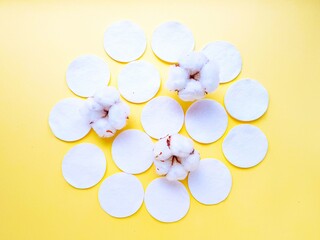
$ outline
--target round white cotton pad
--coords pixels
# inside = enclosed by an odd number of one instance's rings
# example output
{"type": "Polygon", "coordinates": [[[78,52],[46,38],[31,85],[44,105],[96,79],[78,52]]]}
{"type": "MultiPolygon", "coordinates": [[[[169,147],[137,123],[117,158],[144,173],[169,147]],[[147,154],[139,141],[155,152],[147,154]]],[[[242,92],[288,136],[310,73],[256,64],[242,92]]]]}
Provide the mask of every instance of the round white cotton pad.
{"type": "Polygon", "coordinates": [[[266,155],[268,148],[268,142],[266,137],[262,131],[257,127],[247,124],[241,124],[231,129],[230,131],[224,140],[222,147],[223,152],[228,161],[234,165],[241,168],[249,168],[254,166],[258,164],[263,160],[266,155]]]}
{"type": "Polygon", "coordinates": [[[222,106],[217,102],[213,100],[199,100],[191,105],[187,111],[185,119],[186,129],[189,135],[196,141],[203,143],[211,143],[216,141],[225,133],[228,123],[228,118],[226,112],[222,106]]]}
{"type": "Polygon", "coordinates": [[[153,33],[152,37],[151,46],[153,51],[157,57],[164,61],[172,63],[176,63],[182,56],[190,52],[194,49],[194,44],[195,44],[193,35],[191,31],[187,27],[182,24],[178,22],[170,21],[171,22],[166,22],[157,27],[153,33]]]}
{"type": "Polygon", "coordinates": [[[189,209],[190,203],[190,198],[188,193],[186,189],[182,183],[178,181],[170,181],[165,178],[157,178],[150,183],[147,188],[145,194],[145,202],[147,210],[154,218],[162,222],[175,222],[179,220],[184,217],[187,213],[189,209]]]}
{"type": "Polygon", "coordinates": [[[93,96],[97,89],[105,87],[108,85],[110,78],[110,72],[107,63],[102,59],[96,56],[92,55],[85,55],[77,58],[70,64],[67,70],[66,77],[67,84],[71,91],[77,95],[83,97],[88,97],[93,96]]]}
{"type": "Polygon", "coordinates": [[[71,185],[76,188],[83,189],[89,188],[97,184],[101,180],[105,173],[106,167],[106,161],[105,156],[102,150],[93,144],[85,143],[77,145],[67,152],[63,160],[62,166],[62,170],[63,176],[67,182],[71,185]]]}
{"type": "Polygon", "coordinates": [[[122,62],[129,62],[138,59],[144,52],[146,48],[146,37],[144,31],[136,24],[132,22],[127,20],[123,20],[115,23],[108,27],[104,34],[104,46],[105,50],[110,57],[117,61],[122,62]]]}
{"type": "Polygon", "coordinates": [[[146,133],[150,136],[154,138],[159,139],[166,136],[166,135],[171,134],[178,133],[181,129],[183,125],[184,119],[184,113],[182,108],[177,101],[169,97],[162,96],[155,98],[146,104],[142,111],[141,118],[141,123],[146,133]]]}
{"type": "Polygon", "coordinates": [[[201,203],[206,204],[216,204],[226,199],[230,192],[232,184],[232,177],[230,172],[228,168],[224,164],[217,160],[208,158],[201,160],[198,168],[194,171],[190,172],[188,179],[188,185],[191,193],[195,199],[201,203]]]}
{"type": "Polygon", "coordinates": [[[147,170],[152,164],[154,159],[153,150],[153,143],[148,135],[143,132],[139,130],[126,130],[118,135],[115,139],[112,144],[112,157],[116,165],[123,171],[127,173],[136,174],[141,173],[147,170]]]}
{"type": "Polygon", "coordinates": [[[227,42],[223,41],[217,41],[208,44],[204,47],[203,52],[208,58],[218,64],[220,73],[219,75],[220,79],[220,83],[225,83],[230,81],[237,77],[241,71],[242,65],[242,61],[240,53],[235,46],[227,42]]]}
{"type": "Polygon", "coordinates": [[[67,98],[58,102],[53,108],[50,113],[49,118],[49,125],[54,135],[58,138],[65,141],[75,141],[80,139],[87,135],[91,128],[91,127],[87,119],[81,115],[79,110],[83,106],[84,102],[83,100],[75,98],[67,98]]]}
{"type": "Polygon", "coordinates": [[[238,81],[231,86],[226,93],[224,100],[226,108],[229,114],[236,119],[243,121],[250,121],[255,120],[259,118],[267,111],[269,100],[268,92],[258,81],[250,79],[244,79],[239,81],[238,81]]]}
{"type": "Polygon", "coordinates": [[[99,202],[102,209],[110,215],[114,217],[121,218],[127,217],[132,215],[139,210],[143,202],[144,194],[144,190],[142,185],[140,181],[135,176],[125,173],[118,173],[111,176],[104,180],[100,187],[98,195],[99,202]]]}
{"type": "Polygon", "coordinates": [[[136,103],[140,103],[145,102],[151,99],[158,91],[160,87],[160,75],[157,69],[150,63],[142,60],[138,61],[132,62],[126,65],[121,71],[118,77],[118,87],[121,94],[125,99],[131,102],[136,103]]]}

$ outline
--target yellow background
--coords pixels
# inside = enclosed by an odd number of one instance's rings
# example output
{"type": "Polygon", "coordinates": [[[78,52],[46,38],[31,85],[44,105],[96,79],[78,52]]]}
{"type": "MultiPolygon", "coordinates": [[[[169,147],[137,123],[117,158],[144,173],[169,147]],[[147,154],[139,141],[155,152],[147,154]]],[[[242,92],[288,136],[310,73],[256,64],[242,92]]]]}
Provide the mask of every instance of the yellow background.
{"type": "MultiPolygon", "coordinates": [[[[219,239],[320,239],[320,168],[319,143],[320,31],[320,0],[213,1],[175,1],[171,0],[147,1],[2,1],[0,3],[0,108],[1,112],[0,171],[0,239],[219,239]],[[110,153],[111,140],[100,139],[92,132],[82,140],[74,143],[67,143],[56,139],[50,131],[47,120],[50,110],[59,99],[76,96],[66,87],[65,72],[71,60],[82,54],[95,54],[107,60],[112,73],[111,84],[116,85],[117,75],[124,65],[114,61],[105,54],[102,43],[104,31],[113,21],[130,18],[144,29],[149,40],[155,27],[164,21],[177,20],[187,25],[192,31],[196,40],[196,50],[200,50],[206,43],[217,40],[226,40],[236,45],[243,56],[243,70],[237,79],[248,77],[259,80],[270,92],[270,104],[267,114],[253,123],[264,131],[268,138],[270,146],[266,159],[259,165],[251,169],[241,170],[229,164],[223,156],[221,146],[224,137],[215,143],[207,145],[196,144],[203,158],[211,157],[219,159],[227,165],[233,176],[233,187],[228,199],[219,205],[204,206],[191,197],[191,208],[186,217],[177,223],[166,224],[156,221],[147,212],[144,204],[135,215],[125,219],[112,218],[101,209],[97,199],[98,185],[88,190],[76,190],[67,184],[61,175],[61,164],[63,157],[70,148],[81,142],[95,143],[105,151],[108,165],[105,177],[120,171],[112,161],[110,153]]],[[[161,74],[164,83],[169,66],[155,58],[149,46],[142,58],[155,64],[161,74]]],[[[144,104],[138,105],[129,104],[133,112],[128,127],[141,129],[139,118],[144,104]]],[[[218,91],[207,96],[222,103],[225,92],[232,83],[222,84],[218,91]]],[[[156,175],[153,168],[138,177],[145,188],[156,175]]],[[[176,96],[162,87],[158,95],[176,96]]],[[[230,118],[229,129],[240,123],[230,118]]],[[[184,111],[191,104],[183,104],[184,111]]]]}

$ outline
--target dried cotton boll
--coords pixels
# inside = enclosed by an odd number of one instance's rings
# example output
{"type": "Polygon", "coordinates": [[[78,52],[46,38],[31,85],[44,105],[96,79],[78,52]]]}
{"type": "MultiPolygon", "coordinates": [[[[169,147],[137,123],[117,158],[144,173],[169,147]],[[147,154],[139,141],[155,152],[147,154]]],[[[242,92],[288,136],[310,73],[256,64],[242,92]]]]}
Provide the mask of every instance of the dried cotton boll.
{"type": "Polygon", "coordinates": [[[167,88],[172,91],[177,91],[179,97],[184,101],[192,101],[204,98],[206,94],[214,91],[219,85],[219,70],[218,66],[214,61],[210,61],[203,52],[191,52],[180,59],[177,65],[170,67],[169,71],[169,75],[167,83],[167,88]]]}
{"type": "Polygon", "coordinates": [[[101,137],[106,138],[112,137],[117,131],[125,127],[130,111],[129,107],[124,103],[120,101],[120,95],[118,91],[115,87],[108,87],[97,90],[93,97],[88,98],[80,109],[79,111],[81,116],[84,117],[91,126],[96,133],[101,137]]]}
{"type": "Polygon", "coordinates": [[[179,134],[173,134],[161,139],[155,143],[153,151],[155,158],[154,162],[156,169],[157,174],[161,175],[165,175],[168,180],[172,181],[177,180],[181,180],[185,179],[189,172],[197,169],[200,160],[200,156],[198,152],[194,149],[194,145],[192,140],[179,134]]]}
{"type": "Polygon", "coordinates": [[[101,118],[99,119],[93,123],[91,125],[93,129],[97,134],[99,136],[103,138],[107,138],[111,137],[116,133],[116,129],[111,125],[108,119],[109,118],[101,118]]]}

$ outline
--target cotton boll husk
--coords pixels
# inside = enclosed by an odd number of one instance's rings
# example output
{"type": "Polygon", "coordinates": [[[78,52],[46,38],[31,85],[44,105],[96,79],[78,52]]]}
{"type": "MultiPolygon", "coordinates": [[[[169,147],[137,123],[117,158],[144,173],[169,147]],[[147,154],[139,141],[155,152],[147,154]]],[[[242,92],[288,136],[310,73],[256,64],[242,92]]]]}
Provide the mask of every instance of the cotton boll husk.
{"type": "Polygon", "coordinates": [[[181,90],[178,94],[180,98],[184,101],[194,101],[194,100],[203,98],[205,96],[205,92],[200,82],[199,81],[191,80],[187,83],[187,84],[185,89],[181,90]]]}
{"type": "Polygon", "coordinates": [[[108,119],[109,118],[101,118],[92,124],[93,131],[94,130],[100,137],[104,138],[108,138],[111,137],[115,134],[116,130],[110,123],[108,119]]]}
{"type": "Polygon", "coordinates": [[[189,156],[191,152],[192,152],[194,148],[192,147],[194,146],[192,140],[179,134],[175,134],[171,136],[170,147],[171,151],[174,156],[182,157],[183,158],[189,156]]]}
{"type": "Polygon", "coordinates": [[[186,85],[189,77],[189,73],[184,69],[180,67],[176,66],[170,66],[169,71],[169,75],[168,80],[166,84],[167,88],[172,91],[178,91],[184,88],[185,88],[186,85]]]}
{"type": "Polygon", "coordinates": [[[188,174],[188,173],[180,163],[176,162],[174,162],[166,176],[166,177],[169,181],[182,180],[186,178],[188,174]]]}
{"type": "Polygon", "coordinates": [[[125,104],[121,102],[118,103],[113,105],[110,107],[108,114],[110,124],[115,128],[118,129],[118,130],[123,128],[126,124],[127,118],[129,114],[130,110],[128,106],[125,104]]]}
{"type": "Polygon", "coordinates": [[[171,167],[172,163],[172,160],[170,160],[171,158],[170,159],[159,161],[160,160],[155,160],[154,162],[156,169],[157,174],[162,175],[166,175],[169,171],[171,167]]]}
{"type": "Polygon", "coordinates": [[[179,66],[183,68],[188,70],[190,75],[193,75],[200,71],[203,66],[209,61],[207,57],[201,52],[192,52],[182,57],[179,61],[179,66]]]}
{"type": "Polygon", "coordinates": [[[156,160],[165,160],[171,157],[172,157],[172,153],[167,144],[167,138],[162,138],[164,139],[161,139],[154,144],[154,150],[153,148],[154,155],[156,160]]]}
{"type": "Polygon", "coordinates": [[[194,152],[187,157],[182,159],[182,162],[181,162],[183,166],[186,171],[193,171],[197,169],[199,165],[200,161],[200,155],[198,151],[194,150],[194,152]]]}
{"type": "Polygon", "coordinates": [[[101,105],[105,108],[109,108],[114,104],[120,101],[120,95],[118,91],[115,87],[109,86],[111,87],[108,87],[97,90],[93,97],[94,101],[95,101],[101,105]]]}
{"type": "Polygon", "coordinates": [[[220,80],[219,79],[219,68],[217,64],[213,61],[211,61],[206,64],[205,65],[200,72],[200,76],[199,81],[207,93],[212,92],[218,88],[220,80]]]}

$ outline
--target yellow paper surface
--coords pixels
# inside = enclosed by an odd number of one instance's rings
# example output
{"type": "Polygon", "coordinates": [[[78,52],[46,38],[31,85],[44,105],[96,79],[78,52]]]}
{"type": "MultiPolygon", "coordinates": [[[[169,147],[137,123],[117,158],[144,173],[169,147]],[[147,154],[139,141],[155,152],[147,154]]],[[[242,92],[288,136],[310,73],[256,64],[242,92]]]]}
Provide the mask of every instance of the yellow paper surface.
{"type": "MultiPolygon", "coordinates": [[[[10,1],[1,0],[0,5],[0,96],[1,122],[0,167],[0,239],[78,239],[281,239],[320,239],[320,155],[319,145],[320,29],[320,2],[316,0],[217,1],[190,0],[130,1],[10,1]],[[77,190],[68,185],[61,175],[61,164],[63,157],[69,149],[79,143],[86,142],[97,144],[105,152],[108,165],[105,178],[120,171],[112,161],[110,152],[111,140],[100,139],[92,132],[82,140],[74,143],[67,143],[56,139],[50,131],[47,121],[49,112],[56,102],[63,98],[76,96],[66,87],[65,74],[68,64],[76,57],[83,54],[95,54],[105,59],[109,65],[112,74],[111,85],[116,86],[117,76],[124,65],[116,62],[106,55],[103,48],[103,32],[109,24],[121,19],[131,19],[144,29],[149,41],[155,27],[164,21],[177,20],[187,25],[193,32],[196,42],[196,50],[200,50],[206,43],[217,40],[226,40],[236,45],[243,57],[243,69],[238,78],[251,78],[259,80],[266,88],[270,95],[269,109],[263,117],[253,123],[264,131],[269,141],[269,151],[265,160],[253,169],[241,170],[228,163],[222,154],[221,145],[224,137],[215,143],[206,145],[195,144],[203,158],[217,158],[227,165],[233,175],[233,187],[228,199],[219,205],[207,206],[201,204],[191,197],[191,207],[187,216],[179,222],[171,224],[160,223],[149,215],[144,204],[135,215],[125,219],[115,219],[106,214],[100,207],[97,199],[98,185],[88,190],[77,190]]],[[[154,64],[160,72],[164,84],[169,66],[157,59],[153,54],[148,40],[147,50],[142,58],[154,64]]],[[[140,116],[144,104],[130,104],[132,113],[127,129],[134,128],[141,129],[140,116]]],[[[153,168],[137,177],[142,181],[144,188],[157,176],[153,168]]],[[[231,82],[220,86],[218,91],[207,96],[222,103],[223,97],[231,82]]],[[[177,97],[163,86],[157,95],[177,97]]],[[[236,120],[230,118],[228,129],[238,124],[236,120]]],[[[183,104],[184,111],[191,104],[183,104]]],[[[181,134],[187,134],[184,128],[181,134]]]]}

